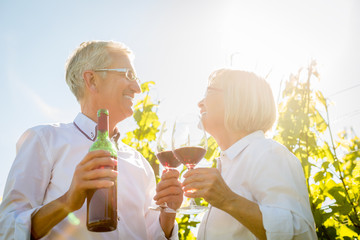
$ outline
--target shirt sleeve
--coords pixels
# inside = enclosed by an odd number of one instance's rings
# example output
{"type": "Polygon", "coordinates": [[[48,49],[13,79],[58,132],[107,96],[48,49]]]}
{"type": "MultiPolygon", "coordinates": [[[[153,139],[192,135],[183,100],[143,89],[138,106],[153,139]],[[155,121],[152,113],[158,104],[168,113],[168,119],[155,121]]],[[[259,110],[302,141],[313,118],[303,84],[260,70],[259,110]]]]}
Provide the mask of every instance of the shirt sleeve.
{"type": "Polygon", "coordinates": [[[145,166],[147,178],[146,180],[147,182],[146,195],[146,199],[145,214],[146,226],[147,224],[148,239],[159,240],[168,240],[166,239],[174,240],[178,240],[178,226],[175,220],[173,231],[172,229],[172,234],[170,238],[166,238],[160,224],[160,212],[147,209],[152,205],[155,205],[153,198],[155,195],[156,184],[155,177],[153,170],[147,161],[148,160],[144,159],[142,160],[146,161],[145,166]]]}
{"type": "Polygon", "coordinates": [[[174,226],[174,227],[172,231],[172,234],[169,239],[165,237],[165,234],[162,229],[160,223],[159,216],[159,212],[157,211],[153,211],[149,210],[149,212],[147,216],[148,229],[150,234],[149,239],[160,240],[166,240],[168,239],[173,240],[177,240],[178,238],[178,226],[176,222],[176,220],[174,226]],[[149,215],[154,215],[151,217],[149,217],[149,215]]]}
{"type": "Polygon", "coordinates": [[[264,228],[266,229],[266,233],[267,239],[279,239],[283,240],[288,239],[301,240],[318,239],[315,233],[303,218],[292,212],[284,209],[273,207],[263,206],[259,206],[262,213],[263,221],[264,228]],[[276,220],[273,218],[276,217],[276,220]]]}
{"type": "Polygon", "coordinates": [[[0,207],[0,224],[1,228],[0,235],[0,239],[30,239],[31,229],[31,216],[41,207],[51,174],[51,167],[45,149],[44,142],[34,129],[30,129],[23,134],[19,140],[17,146],[17,154],[9,173],[4,192],[4,197],[0,207]]]}
{"type": "Polygon", "coordinates": [[[253,176],[251,185],[253,190],[253,194],[259,206],[262,213],[264,227],[266,231],[267,239],[285,240],[286,239],[317,239],[314,224],[312,213],[310,208],[308,194],[305,179],[301,165],[298,159],[293,155],[283,146],[275,146],[270,150],[261,155],[258,160],[253,176]]]}

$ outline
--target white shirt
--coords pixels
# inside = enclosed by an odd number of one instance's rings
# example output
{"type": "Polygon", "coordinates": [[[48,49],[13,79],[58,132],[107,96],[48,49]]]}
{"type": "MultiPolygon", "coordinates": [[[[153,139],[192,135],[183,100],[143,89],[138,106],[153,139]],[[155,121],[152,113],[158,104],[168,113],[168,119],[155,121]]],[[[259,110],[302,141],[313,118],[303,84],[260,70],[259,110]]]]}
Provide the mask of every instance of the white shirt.
{"type": "MultiPolygon", "coordinates": [[[[96,123],[79,112],[73,123],[65,124],[42,125],[29,129],[22,135],[17,144],[17,154],[8,177],[0,209],[0,239],[30,239],[31,217],[39,208],[63,195],[69,189],[76,166],[88,152],[96,137],[96,123]]],[[[118,169],[117,190],[118,196],[117,201],[119,222],[116,231],[101,233],[89,232],[86,227],[86,203],[78,210],[69,215],[55,226],[43,239],[153,239],[166,239],[159,222],[159,212],[148,210],[149,205],[154,204],[153,200],[156,184],[154,173],[149,163],[141,154],[123,143],[119,143],[118,158],[118,169]]],[[[177,223],[175,225],[171,239],[177,239],[177,223]]]]}
{"type": "MultiPolygon", "coordinates": [[[[237,194],[245,198],[258,204],[262,213],[263,223],[266,233],[267,239],[281,240],[285,239],[308,240],[317,239],[314,222],[309,202],[308,193],[302,167],[300,161],[282,145],[270,139],[266,139],[262,131],[257,131],[241,139],[223,152],[218,163],[218,168],[221,167],[221,174],[228,186],[237,194]]],[[[244,239],[248,240],[257,238],[252,233],[233,217],[227,213],[215,207],[211,207],[204,217],[199,229],[198,240],[235,239],[244,239]]]]}

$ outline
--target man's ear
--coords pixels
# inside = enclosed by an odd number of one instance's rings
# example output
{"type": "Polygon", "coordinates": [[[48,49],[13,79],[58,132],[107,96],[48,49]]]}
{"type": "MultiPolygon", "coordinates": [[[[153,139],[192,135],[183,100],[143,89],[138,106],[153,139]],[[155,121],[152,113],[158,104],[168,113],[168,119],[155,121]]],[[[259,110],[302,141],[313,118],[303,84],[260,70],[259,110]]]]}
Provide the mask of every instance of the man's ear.
{"type": "Polygon", "coordinates": [[[95,75],[93,71],[89,70],[88,70],[83,73],[83,78],[87,89],[89,89],[89,91],[93,92],[97,92],[97,89],[95,75]]]}

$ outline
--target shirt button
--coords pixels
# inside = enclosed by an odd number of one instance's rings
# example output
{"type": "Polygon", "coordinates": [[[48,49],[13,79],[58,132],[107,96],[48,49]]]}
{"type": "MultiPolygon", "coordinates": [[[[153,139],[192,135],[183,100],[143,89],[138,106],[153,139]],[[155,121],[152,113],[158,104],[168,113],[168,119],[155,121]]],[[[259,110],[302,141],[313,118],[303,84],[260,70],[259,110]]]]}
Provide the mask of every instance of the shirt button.
{"type": "Polygon", "coordinates": [[[92,138],[94,137],[94,133],[92,131],[90,135],[91,135],[91,139],[92,138]]]}

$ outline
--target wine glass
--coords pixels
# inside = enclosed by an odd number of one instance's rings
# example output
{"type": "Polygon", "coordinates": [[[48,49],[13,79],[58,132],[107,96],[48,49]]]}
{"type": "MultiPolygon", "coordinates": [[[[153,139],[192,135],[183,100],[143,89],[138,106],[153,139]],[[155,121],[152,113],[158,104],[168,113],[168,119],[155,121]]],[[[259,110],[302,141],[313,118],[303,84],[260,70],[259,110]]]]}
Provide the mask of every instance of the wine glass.
{"type": "MultiPolygon", "coordinates": [[[[170,125],[174,123],[170,121],[172,120],[168,120],[163,122],[157,142],[156,155],[158,159],[162,165],[165,169],[167,171],[174,169],[181,165],[181,164],[174,155],[172,151],[171,143],[171,139],[172,135],[171,128],[173,126],[168,127],[167,125],[170,125]]],[[[164,204],[157,206],[153,206],[149,207],[149,209],[154,210],[163,210],[168,213],[176,213],[176,211],[168,207],[166,201],[164,204]]]]}
{"type": "MultiPolygon", "coordinates": [[[[196,114],[186,114],[176,119],[173,129],[172,140],[172,150],[176,158],[187,167],[188,171],[192,171],[205,155],[207,148],[207,139],[205,131],[202,124],[200,116],[196,114]]],[[[189,198],[189,206],[183,206],[176,211],[183,214],[197,214],[206,211],[209,207],[196,205],[196,204],[193,198],[189,198]]]]}

